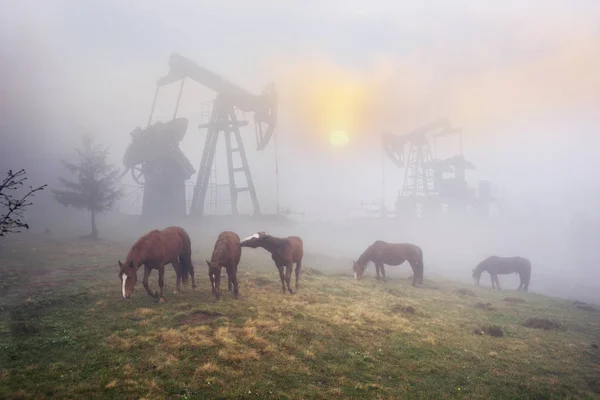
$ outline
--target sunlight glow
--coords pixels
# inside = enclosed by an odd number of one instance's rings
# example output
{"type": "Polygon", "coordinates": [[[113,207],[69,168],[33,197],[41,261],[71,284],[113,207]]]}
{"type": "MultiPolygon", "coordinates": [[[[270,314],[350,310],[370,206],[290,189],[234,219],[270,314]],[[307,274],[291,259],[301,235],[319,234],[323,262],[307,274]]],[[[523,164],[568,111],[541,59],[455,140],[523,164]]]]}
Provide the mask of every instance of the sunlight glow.
{"type": "Polygon", "coordinates": [[[347,132],[342,130],[336,130],[331,133],[330,138],[330,142],[332,146],[337,147],[343,147],[347,145],[349,141],[349,138],[347,132]]]}

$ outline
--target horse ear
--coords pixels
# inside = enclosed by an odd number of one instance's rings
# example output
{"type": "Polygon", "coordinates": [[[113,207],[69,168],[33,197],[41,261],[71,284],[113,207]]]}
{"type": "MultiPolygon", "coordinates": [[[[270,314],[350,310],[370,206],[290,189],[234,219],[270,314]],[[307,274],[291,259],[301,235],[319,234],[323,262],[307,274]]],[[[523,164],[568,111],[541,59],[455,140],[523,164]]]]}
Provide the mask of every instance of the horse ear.
{"type": "Polygon", "coordinates": [[[118,260],[118,264],[120,268],[123,268],[123,265],[120,260],[118,260]]]}
{"type": "Polygon", "coordinates": [[[209,261],[207,260],[205,260],[209,268],[211,266],[209,261]]]}

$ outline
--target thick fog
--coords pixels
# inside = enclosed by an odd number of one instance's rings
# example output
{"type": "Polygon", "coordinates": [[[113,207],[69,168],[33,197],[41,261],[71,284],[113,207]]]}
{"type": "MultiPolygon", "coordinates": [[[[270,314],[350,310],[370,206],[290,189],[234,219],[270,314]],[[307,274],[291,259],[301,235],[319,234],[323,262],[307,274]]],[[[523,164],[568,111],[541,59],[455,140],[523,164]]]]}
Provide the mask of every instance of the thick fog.
{"type": "MultiPolygon", "coordinates": [[[[326,269],[328,255],[347,267],[374,239],[415,243],[424,248],[426,274],[469,281],[472,268],[487,255],[520,255],[531,259],[533,267],[531,291],[598,300],[597,244],[599,235],[600,161],[596,154],[600,144],[600,4],[596,1],[449,1],[372,1],[358,5],[340,1],[218,1],[107,1],[30,1],[5,3],[0,18],[0,127],[1,131],[0,170],[26,168],[32,184],[58,185],[57,177],[67,175],[59,160],[73,158],[82,134],[92,133],[111,150],[111,161],[120,167],[133,128],[146,127],[158,78],[167,74],[169,54],[177,52],[256,95],[270,82],[274,82],[280,95],[276,148],[274,139],[264,151],[256,151],[253,122],[242,132],[263,215],[275,213],[278,205],[298,224],[281,226],[271,222],[212,222],[207,230],[234,229],[241,235],[260,229],[276,235],[301,234],[314,263],[326,269]],[[462,152],[477,168],[466,175],[473,189],[481,179],[491,181],[505,205],[487,220],[473,217],[426,220],[379,219],[362,202],[383,202],[392,211],[405,174],[382,151],[380,135],[384,129],[401,135],[441,117],[445,117],[462,130],[462,152]],[[338,130],[347,134],[348,144],[334,147],[330,135],[338,130]],[[276,155],[280,174],[274,173],[276,155]]],[[[196,127],[207,120],[200,112],[217,94],[195,82],[187,82],[177,115],[189,118],[189,129],[180,147],[198,172],[206,133],[196,127]]],[[[38,195],[27,217],[33,231],[75,232],[86,229],[86,213],[63,208],[46,191],[38,195]]],[[[140,191],[133,191],[101,222],[108,231],[139,212],[140,191]]],[[[172,117],[180,85],[173,84],[160,91],[152,121],[168,121],[172,117]]],[[[435,146],[436,157],[445,158],[461,152],[458,135],[439,139],[435,146]]],[[[217,181],[227,183],[223,143],[217,151],[217,181]]],[[[252,209],[248,198],[243,196],[239,211],[247,215],[252,209]]],[[[504,288],[517,288],[517,277],[503,277],[504,288]]],[[[409,266],[388,269],[409,276],[409,266]]],[[[201,231],[203,222],[181,222],[201,231]]],[[[141,227],[131,229],[131,238],[144,232],[141,227]]],[[[119,183],[135,185],[129,174],[119,183]]]]}

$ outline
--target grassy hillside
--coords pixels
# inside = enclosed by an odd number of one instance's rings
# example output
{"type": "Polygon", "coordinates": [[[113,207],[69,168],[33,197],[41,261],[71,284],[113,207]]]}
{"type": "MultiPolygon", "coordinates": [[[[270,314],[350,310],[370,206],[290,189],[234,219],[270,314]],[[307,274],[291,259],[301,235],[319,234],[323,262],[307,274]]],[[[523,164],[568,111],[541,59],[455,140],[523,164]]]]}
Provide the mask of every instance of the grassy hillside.
{"type": "MultiPolygon", "coordinates": [[[[531,399],[600,398],[600,312],[593,308],[534,294],[498,293],[429,278],[422,289],[411,288],[409,280],[396,278],[385,284],[377,284],[370,276],[358,283],[351,279],[349,264],[344,273],[328,272],[336,261],[310,254],[297,296],[281,295],[278,275],[269,257],[261,250],[244,249],[239,278],[242,298],[236,301],[227,294],[218,303],[211,297],[204,259],[209,257],[212,243],[194,254],[199,291],[173,295],[175,278],[172,268],[168,266],[166,304],[157,304],[138,284],[131,300],[121,300],[116,260],[125,256],[128,247],[110,242],[73,242],[13,243],[0,249],[0,398],[73,398],[222,399],[407,398],[531,399]],[[522,326],[530,317],[545,318],[561,325],[548,330],[522,326]],[[501,329],[501,337],[492,336],[495,327],[501,329]],[[506,301],[508,296],[522,300],[506,301]]],[[[157,289],[157,273],[153,272],[150,285],[157,289]]]]}

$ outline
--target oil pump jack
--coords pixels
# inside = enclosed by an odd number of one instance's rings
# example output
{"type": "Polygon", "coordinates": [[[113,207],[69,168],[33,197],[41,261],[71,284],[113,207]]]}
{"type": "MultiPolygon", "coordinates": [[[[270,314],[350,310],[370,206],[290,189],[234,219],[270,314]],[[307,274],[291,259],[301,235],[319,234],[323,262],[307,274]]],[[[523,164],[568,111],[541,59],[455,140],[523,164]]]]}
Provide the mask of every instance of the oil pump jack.
{"type": "Polygon", "coordinates": [[[391,160],[399,167],[405,169],[403,185],[396,202],[396,216],[405,216],[407,212],[419,214],[440,212],[442,204],[446,204],[451,210],[459,211],[469,205],[471,192],[467,186],[465,175],[465,169],[475,169],[473,164],[464,159],[462,154],[454,156],[444,160],[434,159],[433,156],[429,137],[436,138],[461,132],[458,128],[453,128],[447,119],[440,119],[417,129],[407,134],[400,136],[387,132],[382,132],[382,141],[384,150],[391,160]],[[454,178],[444,178],[444,174],[454,172],[454,178]],[[408,147],[408,159],[405,161],[405,147],[408,147]]]}
{"type": "Polygon", "coordinates": [[[169,61],[169,71],[168,75],[158,80],[158,87],[178,81],[184,82],[187,77],[217,92],[209,122],[198,127],[208,130],[201,162],[192,200],[190,215],[202,216],[204,209],[204,204],[220,132],[225,136],[232,214],[238,215],[238,195],[242,192],[249,192],[255,215],[260,215],[260,209],[253,181],[240,132],[240,127],[246,125],[247,121],[239,121],[235,113],[236,108],[245,112],[253,112],[256,132],[257,151],[263,150],[267,145],[275,130],[277,119],[277,94],[273,83],[269,84],[260,95],[255,95],[229,82],[212,72],[199,66],[192,61],[177,54],[172,54],[169,61]],[[240,173],[244,175],[245,181],[245,186],[237,186],[236,182],[240,173]],[[241,165],[235,166],[234,157],[237,153],[241,165]]]}
{"type": "Polygon", "coordinates": [[[171,54],[169,61],[169,73],[158,80],[147,127],[143,129],[138,127],[131,133],[132,141],[126,151],[123,161],[125,167],[119,179],[130,171],[135,182],[144,186],[144,195],[141,215],[147,216],[172,214],[185,215],[185,180],[189,178],[196,172],[178,146],[187,131],[188,123],[187,118],[176,118],[185,82],[188,78],[217,92],[208,124],[199,127],[208,130],[190,211],[191,215],[201,216],[204,212],[204,205],[216,151],[219,134],[222,132],[225,136],[232,214],[238,214],[238,193],[249,192],[255,215],[260,214],[260,208],[240,132],[240,127],[247,125],[247,121],[239,121],[236,115],[236,109],[246,112],[253,112],[256,135],[257,151],[265,149],[275,131],[277,120],[277,94],[273,84],[269,84],[260,95],[255,95],[229,82],[212,72],[199,66],[192,61],[178,54],[171,54]],[[180,80],[179,92],[172,119],[164,123],[160,122],[152,123],[152,118],[160,88],[180,80]],[[244,174],[245,186],[236,186],[240,173],[244,174]],[[241,165],[235,165],[234,157],[237,153],[241,165]]]}

